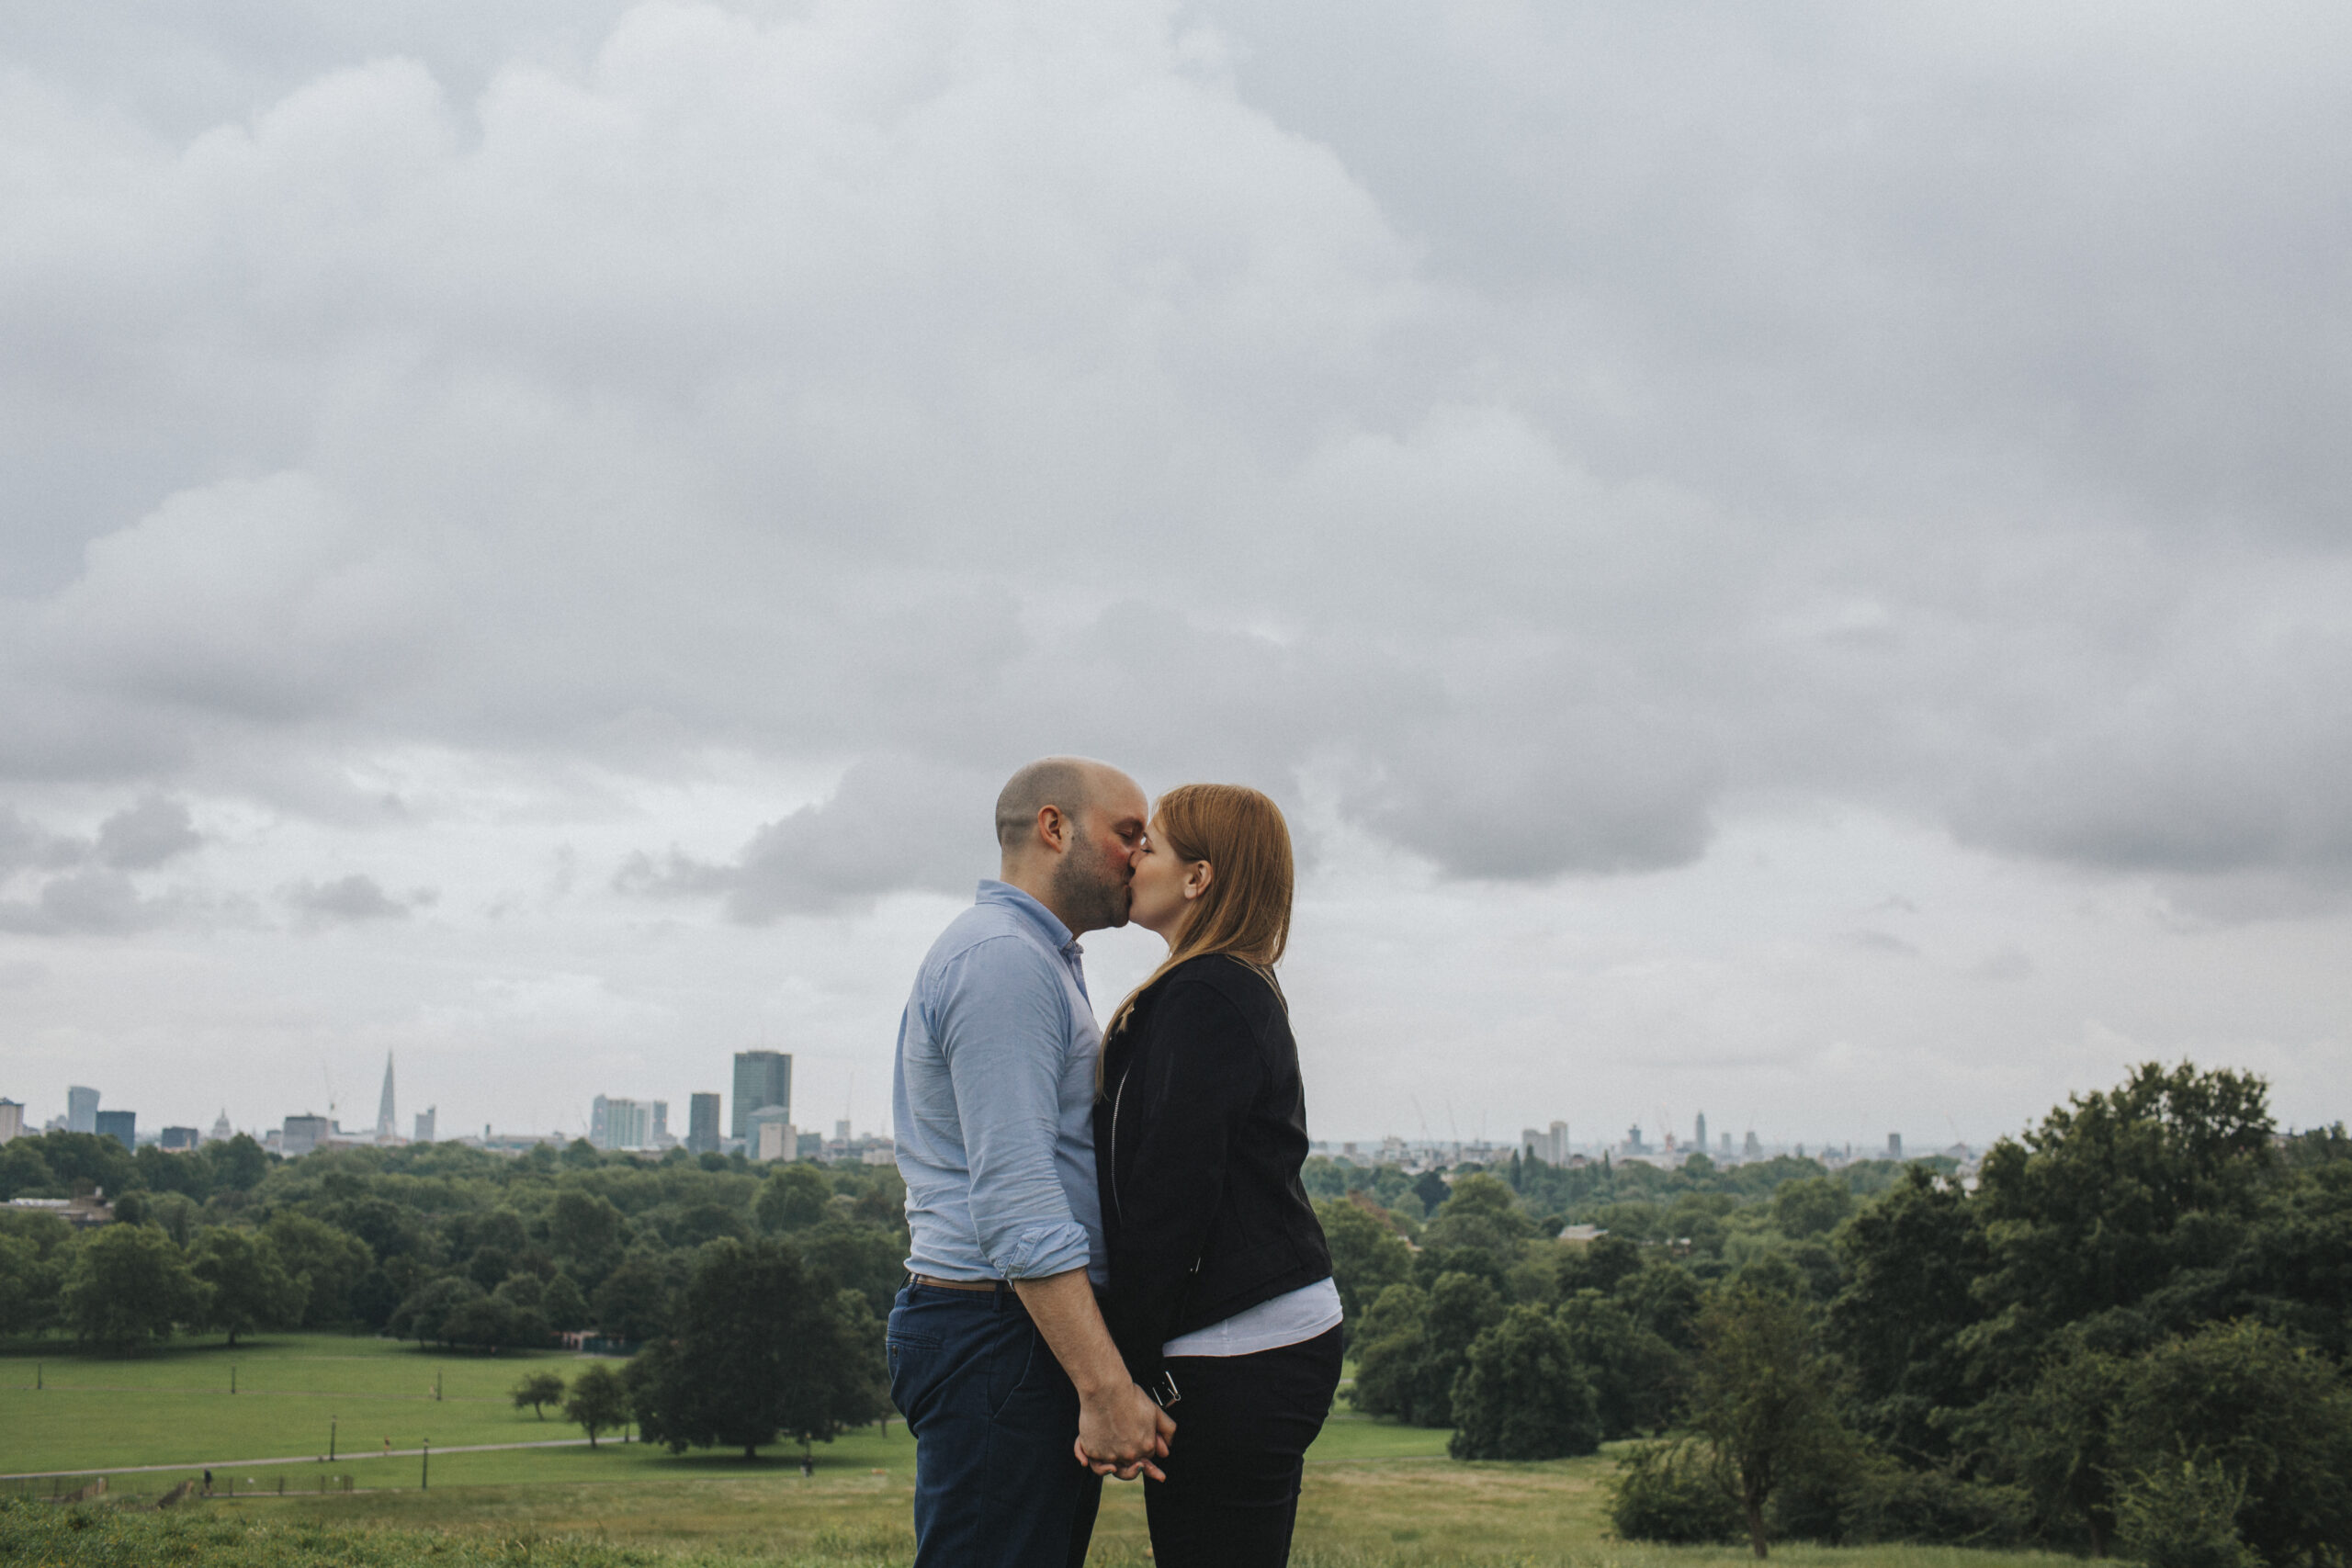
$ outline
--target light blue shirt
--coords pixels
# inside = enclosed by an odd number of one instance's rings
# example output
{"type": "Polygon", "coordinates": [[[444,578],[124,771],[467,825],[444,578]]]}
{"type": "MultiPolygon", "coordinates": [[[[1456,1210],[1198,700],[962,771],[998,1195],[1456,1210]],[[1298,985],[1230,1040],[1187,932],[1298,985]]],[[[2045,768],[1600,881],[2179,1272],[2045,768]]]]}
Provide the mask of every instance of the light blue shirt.
{"type": "Polygon", "coordinates": [[[1042,1278],[1085,1267],[1098,1287],[1108,1280],[1091,1127],[1101,1037],[1083,980],[1082,950],[1074,935],[1039,901],[1011,885],[984,879],[973,908],[953,920],[924,958],[900,1023],[894,1077],[894,1134],[910,1233],[909,1271],[960,1280],[1042,1278]]]}

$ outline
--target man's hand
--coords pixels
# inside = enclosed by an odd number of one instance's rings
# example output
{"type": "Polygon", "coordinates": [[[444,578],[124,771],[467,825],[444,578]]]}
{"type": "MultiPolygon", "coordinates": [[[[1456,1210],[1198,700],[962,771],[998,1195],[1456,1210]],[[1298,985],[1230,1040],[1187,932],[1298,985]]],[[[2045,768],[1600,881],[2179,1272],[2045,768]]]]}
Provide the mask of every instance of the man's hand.
{"type": "Polygon", "coordinates": [[[1080,1427],[1073,1448],[1079,1461],[1097,1472],[1127,1482],[1141,1474],[1164,1482],[1167,1477],[1152,1461],[1166,1456],[1177,1424],[1138,1386],[1130,1382],[1092,1399],[1081,1396],[1080,1427]]]}
{"type": "Polygon", "coordinates": [[[1078,1461],[1102,1472],[1130,1480],[1139,1473],[1165,1481],[1165,1476],[1151,1461],[1165,1456],[1176,1424],[1133,1382],[1103,1323],[1084,1269],[1047,1277],[1012,1281],[1023,1303],[1078,1391],[1080,1401],[1080,1430],[1072,1446],[1078,1461]]]}

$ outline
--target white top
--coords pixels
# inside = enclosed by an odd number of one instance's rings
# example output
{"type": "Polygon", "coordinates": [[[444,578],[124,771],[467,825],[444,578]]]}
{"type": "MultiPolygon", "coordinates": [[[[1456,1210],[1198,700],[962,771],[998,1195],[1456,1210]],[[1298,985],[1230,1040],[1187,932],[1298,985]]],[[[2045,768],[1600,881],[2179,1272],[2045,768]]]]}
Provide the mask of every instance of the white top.
{"type": "Polygon", "coordinates": [[[1256,1353],[1311,1340],[1342,1323],[1341,1300],[1333,1280],[1329,1278],[1263,1302],[1217,1323],[1166,1342],[1160,1349],[1164,1357],[1231,1357],[1256,1353]]]}

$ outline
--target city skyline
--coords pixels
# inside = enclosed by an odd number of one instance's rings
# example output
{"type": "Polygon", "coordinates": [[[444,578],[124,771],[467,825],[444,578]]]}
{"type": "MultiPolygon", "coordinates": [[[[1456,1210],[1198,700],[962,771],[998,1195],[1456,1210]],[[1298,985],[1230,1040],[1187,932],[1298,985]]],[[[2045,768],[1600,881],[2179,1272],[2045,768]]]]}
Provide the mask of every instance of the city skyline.
{"type": "MultiPolygon", "coordinates": [[[[1510,1133],[1485,1123],[1464,1130],[1457,1122],[1431,1134],[1424,1118],[1412,1128],[1329,1134],[1311,1128],[1313,1142],[1322,1151],[1351,1146],[1374,1152],[1386,1143],[1419,1149],[1490,1150],[1499,1155],[1529,1147],[1530,1138],[1544,1139],[1533,1150],[1552,1164],[1554,1152],[1598,1158],[1602,1154],[1707,1153],[1713,1157],[1748,1159],[1792,1152],[1846,1150],[1855,1158],[1899,1157],[1905,1145],[1920,1155],[1943,1153],[1956,1146],[1980,1152],[1999,1137],[2015,1135],[2051,1108],[2042,1107],[2008,1127],[1964,1135],[1948,1125],[1945,1135],[1899,1128],[1799,1135],[1715,1117],[1716,1140],[1710,1142],[1708,1112],[1699,1107],[1679,1120],[1659,1114],[1614,1124],[1605,1116],[1577,1121],[1559,1117],[1510,1133]]],[[[657,1127],[677,1146],[688,1146],[690,1125],[668,1115],[671,1107],[708,1100],[725,1108],[721,1126],[734,1122],[733,1093],[689,1090],[683,1095],[628,1097],[590,1094],[577,1127],[528,1125],[525,1121],[491,1115],[484,1125],[501,1137],[537,1137],[560,1133],[618,1150],[650,1146],[657,1127]],[[596,1117],[607,1099],[642,1122],[640,1143],[629,1144],[605,1137],[596,1117]]],[[[252,1122],[228,1118],[232,1129],[262,1140],[300,1121],[322,1138],[336,1128],[348,1142],[415,1142],[396,1133],[385,1138],[382,1119],[393,1106],[389,1061],[375,1128],[340,1127],[340,1117],[307,1109],[252,1122]]],[[[481,1142],[466,1116],[440,1117],[438,1103],[416,1114],[417,1132],[436,1120],[449,1141],[481,1142]]],[[[65,1115],[41,1116],[38,1095],[25,1100],[0,1089],[0,1099],[16,1101],[24,1133],[37,1134],[65,1115]]],[[[168,1126],[208,1126],[204,1139],[219,1137],[219,1124],[192,1118],[141,1120],[141,1142],[155,1142],[168,1126]]],[[[879,1121],[855,1121],[854,1136],[888,1137],[893,1132],[886,1113],[879,1121]]],[[[92,1119],[106,1112],[103,1089],[86,1089],[92,1119]]],[[[779,1055],[762,1048],[730,1055],[729,1060],[779,1055]]],[[[839,1125],[842,1119],[825,1118],[801,1131],[839,1125]]],[[[741,1134],[728,1134],[726,1143],[742,1142],[741,1134]]]]}

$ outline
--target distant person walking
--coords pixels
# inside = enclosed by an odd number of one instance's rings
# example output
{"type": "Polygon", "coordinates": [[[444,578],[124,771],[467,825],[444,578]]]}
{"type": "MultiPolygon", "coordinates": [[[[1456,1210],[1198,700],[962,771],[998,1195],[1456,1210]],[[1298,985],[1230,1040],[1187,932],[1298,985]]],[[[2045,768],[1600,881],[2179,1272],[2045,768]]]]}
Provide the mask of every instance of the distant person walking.
{"type": "Polygon", "coordinates": [[[1144,832],[1148,801],[1132,778],[1102,763],[1058,756],[1025,765],[1005,784],[995,807],[1001,871],[935,942],[920,969],[899,1026],[894,1081],[895,1137],[910,1235],[908,1280],[889,1315],[887,1343],[892,1398],[917,1442],[916,1568],[1075,1568],[1083,1562],[1100,1500],[1099,1465],[1124,1477],[1156,1473],[1176,1424],[1130,1378],[1096,1305],[1105,1272],[1091,1133],[1101,1039],[1084,982],[1079,935],[1126,923],[1132,862],[1144,832]]]}
{"type": "Polygon", "coordinates": [[[213,1487],[213,1478],[212,1473],[208,1467],[203,1472],[202,1487],[204,1495],[208,1496],[211,1495],[213,1487]]]}

